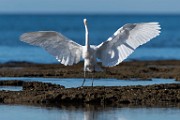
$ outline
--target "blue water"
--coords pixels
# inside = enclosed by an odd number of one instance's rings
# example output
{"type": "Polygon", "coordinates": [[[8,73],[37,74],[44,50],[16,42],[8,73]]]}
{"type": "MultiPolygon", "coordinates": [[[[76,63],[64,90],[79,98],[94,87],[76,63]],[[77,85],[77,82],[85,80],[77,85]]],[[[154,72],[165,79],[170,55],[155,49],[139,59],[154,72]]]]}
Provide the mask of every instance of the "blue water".
{"type": "Polygon", "coordinates": [[[54,57],[50,55],[45,51],[41,48],[28,45],[19,41],[19,36],[26,32],[47,30],[51,30],[60,32],[66,36],[80,44],[84,44],[84,33],[83,18],[87,18],[89,27],[90,43],[97,45],[104,41],[114,33],[118,28],[127,23],[148,22],[155,21],[159,22],[162,28],[162,32],[160,36],[159,36],[153,40],[137,49],[127,60],[166,60],[173,59],[180,60],[180,24],[176,21],[180,21],[180,15],[0,15],[0,63],[11,61],[26,61],[40,63],[53,63],[57,62],[54,57]]]}
{"type": "Polygon", "coordinates": [[[11,91],[21,91],[22,89],[22,87],[16,86],[0,86],[0,90],[11,91]]]}
{"type": "MultiPolygon", "coordinates": [[[[140,80],[136,79],[128,80],[121,80],[109,78],[105,79],[94,79],[93,86],[123,86],[140,85],[144,86],[146,85],[161,84],[178,83],[180,84],[180,82],[173,79],[158,79],[154,78],[151,80],[140,80]]],[[[66,87],[66,88],[79,87],[81,86],[84,79],[82,78],[41,78],[35,77],[37,78],[25,77],[0,77],[0,81],[3,80],[14,80],[31,81],[36,81],[49,83],[62,85],[66,87]]],[[[92,79],[86,79],[84,86],[91,86],[92,84],[92,79]]],[[[18,89],[20,90],[23,88],[18,89]]],[[[9,90],[11,90],[10,88],[9,90]]]]}
{"type": "Polygon", "coordinates": [[[10,105],[0,105],[0,114],[1,112],[0,119],[3,120],[178,120],[180,115],[180,109],[176,108],[98,108],[94,107],[80,108],[70,106],[70,107],[55,108],[49,107],[46,108],[30,106],[10,105]]]}
{"type": "MultiPolygon", "coordinates": [[[[0,63],[3,63],[11,61],[26,61],[40,63],[55,63],[57,62],[53,56],[49,55],[46,51],[41,48],[28,45],[19,41],[19,36],[26,32],[51,30],[60,32],[69,38],[79,43],[80,44],[84,44],[84,33],[83,18],[87,18],[89,27],[90,43],[97,45],[104,41],[114,33],[118,28],[127,23],[148,22],[154,21],[159,22],[162,28],[162,33],[158,37],[144,45],[138,48],[127,60],[169,60],[171,59],[180,60],[180,15],[0,15],[0,63]]],[[[22,106],[0,105],[0,120],[46,120],[106,120],[171,120],[175,120],[179,119],[180,115],[180,109],[176,108],[109,108],[97,109],[69,108],[50,108],[52,107],[45,108],[29,106],[22,106]]],[[[163,82],[158,80],[146,81],[134,81],[102,80],[95,80],[93,85],[105,85],[105,83],[111,86],[119,84],[120,85],[143,84],[157,84],[163,82]]],[[[44,79],[39,81],[63,84],[67,87],[77,87],[81,85],[82,81],[78,79],[74,80],[49,80],[42,78],[44,79]]],[[[176,82],[173,80],[162,81],[166,83],[171,83],[176,82]]],[[[16,88],[1,88],[7,90],[11,89],[16,90],[22,88],[16,88]]],[[[87,80],[86,85],[91,85],[91,80],[87,80]]],[[[28,80],[32,80],[30,77],[28,80]]]]}

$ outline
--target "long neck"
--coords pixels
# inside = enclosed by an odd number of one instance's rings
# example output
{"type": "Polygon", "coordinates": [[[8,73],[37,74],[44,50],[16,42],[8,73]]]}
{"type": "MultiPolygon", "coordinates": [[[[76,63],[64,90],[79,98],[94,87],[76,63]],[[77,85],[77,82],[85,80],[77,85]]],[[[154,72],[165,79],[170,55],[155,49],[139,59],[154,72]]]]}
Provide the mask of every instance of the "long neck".
{"type": "Polygon", "coordinates": [[[85,45],[87,49],[91,46],[89,44],[89,40],[88,31],[87,24],[85,24],[85,45]]]}

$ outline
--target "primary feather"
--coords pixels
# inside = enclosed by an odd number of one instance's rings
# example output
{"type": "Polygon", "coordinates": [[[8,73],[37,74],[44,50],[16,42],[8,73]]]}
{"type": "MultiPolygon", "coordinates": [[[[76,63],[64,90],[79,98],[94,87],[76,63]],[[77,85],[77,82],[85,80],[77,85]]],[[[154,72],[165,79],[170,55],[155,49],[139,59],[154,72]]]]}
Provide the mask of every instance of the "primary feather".
{"type": "Polygon", "coordinates": [[[72,64],[77,63],[81,60],[82,56],[82,46],[75,42],[65,37],[61,34],[53,31],[41,31],[37,32],[31,32],[23,34],[20,38],[23,41],[32,45],[34,45],[42,47],[46,50],[51,54],[56,57],[56,59],[60,62],[65,65],[74,65],[72,64]]]}
{"type": "Polygon", "coordinates": [[[125,59],[139,46],[149,41],[160,34],[160,25],[156,22],[151,22],[149,23],[143,23],[127,24],[120,28],[106,41],[97,46],[97,58],[98,58],[102,61],[102,65],[104,66],[108,66],[110,67],[115,66],[122,62],[125,59]]]}

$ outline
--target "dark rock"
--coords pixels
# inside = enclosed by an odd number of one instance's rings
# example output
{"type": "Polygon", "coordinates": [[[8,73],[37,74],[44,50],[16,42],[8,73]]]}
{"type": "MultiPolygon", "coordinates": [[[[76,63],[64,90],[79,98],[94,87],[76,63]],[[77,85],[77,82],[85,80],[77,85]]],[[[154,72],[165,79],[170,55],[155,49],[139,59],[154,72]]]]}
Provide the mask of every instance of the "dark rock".
{"type": "MultiPolygon", "coordinates": [[[[136,78],[141,79],[162,78],[172,78],[178,80],[180,80],[180,73],[179,75],[180,67],[180,61],[176,60],[165,60],[163,61],[138,61],[124,62],[114,67],[110,68],[105,68],[105,71],[103,72],[94,73],[94,78],[110,78],[127,79],[136,78]]],[[[0,64],[0,76],[5,77],[44,77],[73,78],[83,78],[83,62],[81,62],[73,66],[66,66],[59,64],[39,64],[24,62],[9,62],[11,63],[0,64]]],[[[87,75],[87,77],[91,77],[91,75],[87,75]]]]}
{"type": "MultiPolygon", "coordinates": [[[[112,105],[116,106],[131,105],[144,105],[151,106],[176,104],[180,104],[180,84],[166,84],[143,86],[137,86],[115,87],[97,87],[69,88],[69,89],[62,86],[46,83],[34,82],[12,81],[0,81],[0,85],[23,86],[23,91],[0,91],[0,103],[33,104],[76,104],[80,105],[85,104],[112,105]]],[[[129,79],[136,78],[140,79],[163,78],[172,78],[180,81],[180,61],[176,60],[170,60],[168,61],[140,61],[124,62],[119,65],[115,67],[110,68],[106,68],[104,72],[95,73],[93,78],[108,78],[129,79]]],[[[83,63],[81,62],[73,66],[64,66],[60,64],[38,64],[22,62],[11,62],[4,64],[0,64],[0,76],[3,77],[39,77],[43,77],[74,78],[83,78],[83,63]]],[[[91,75],[87,75],[87,77],[91,77],[91,75]]]]}
{"type": "Polygon", "coordinates": [[[61,86],[51,84],[47,83],[33,82],[23,82],[24,90],[22,91],[0,91],[0,102],[3,103],[29,104],[68,104],[77,105],[88,104],[105,105],[103,104],[110,105],[114,105],[118,106],[125,105],[140,105],[153,106],[160,105],[175,104],[179,104],[180,100],[180,84],[162,84],[158,85],[140,86],[136,86],[114,87],[99,87],[69,88],[65,88],[61,86]]]}
{"type": "Polygon", "coordinates": [[[0,86],[22,86],[24,82],[25,81],[15,80],[2,80],[4,81],[0,81],[0,86]]]}
{"type": "Polygon", "coordinates": [[[58,89],[62,89],[66,87],[55,84],[48,83],[36,82],[24,82],[22,86],[23,86],[23,90],[29,90],[33,91],[31,90],[36,91],[49,91],[58,89]]]}

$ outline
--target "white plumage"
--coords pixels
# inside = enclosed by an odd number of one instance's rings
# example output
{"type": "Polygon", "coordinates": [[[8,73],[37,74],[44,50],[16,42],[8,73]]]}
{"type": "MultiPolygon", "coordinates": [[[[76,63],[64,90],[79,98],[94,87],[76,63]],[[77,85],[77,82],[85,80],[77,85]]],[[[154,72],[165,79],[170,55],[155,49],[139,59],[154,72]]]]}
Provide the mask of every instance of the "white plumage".
{"type": "Polygon", "coordinates": [[[118,29],[113,35],[104,42],[97,46],[93,45],[89,45],[88,30],[87,25],[87,21],[88,20],[84,19],[84,23],[86,32],[86,39],[85,37],[86,42],[85,46],[80,45],[77,43],[67,38],[61,34],[53,31],[42,31],[26,33],[22,35],[20,39],[25,42],[30,44],[42,47],[55,57],[61,63],[65,65],[72,65],[77,63],[82,59],[84,59],[84,71],[102,71],[101,67],[97,64],[97,59],[99,59],[103,66],[108,67],[116,66],[129,56],[137,47],[149,41],[160,34],[160,26],[157,22],[141,23],[127,24],[118,29]]]}

